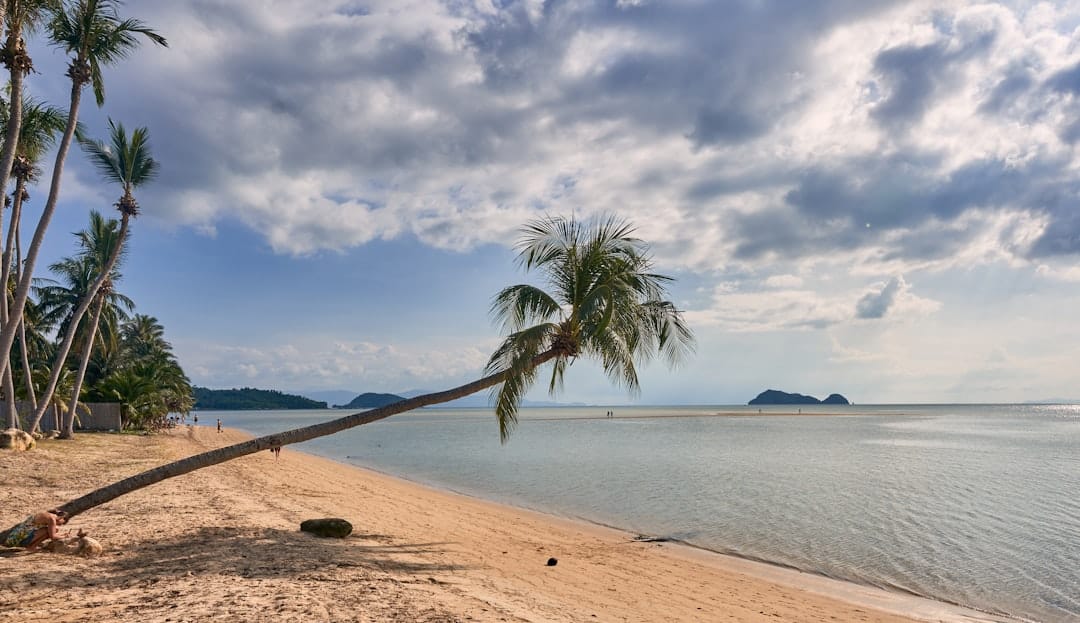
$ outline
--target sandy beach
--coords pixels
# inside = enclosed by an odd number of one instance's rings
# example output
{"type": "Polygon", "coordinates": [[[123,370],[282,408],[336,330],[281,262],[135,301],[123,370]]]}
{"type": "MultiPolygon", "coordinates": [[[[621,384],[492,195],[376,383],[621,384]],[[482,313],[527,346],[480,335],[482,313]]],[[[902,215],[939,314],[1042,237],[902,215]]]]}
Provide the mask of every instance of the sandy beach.
{"type": "MultiPolygon", "coordinates": [[[[444,492],[284,448],[278,461],[268,452],[198,471],[130,494],[75,518],[70,528],[86,530],[107,548],[103,556],[93,559],[43,553],[0,556],[0,620],[21,621],[641,621],[943,621],[992,620],[950,606],[709,553],[676,544],[635,542],[632,534],[444,492]],[[300,521],[316,517],[343,517],[354,524],[354,533],[346,539],[320,539],[298,531],[300,521]]],[[[152,436],[85,434],[74,442],[46,441],[29,453],[0,455],[0,476],[4,483],[0,523],[5,528],[24,518],[29,511],[53,506],[97,487],[164,462],[248,438],[229,428],[219,434],[209,427],[183,427],[152,436]]]]}

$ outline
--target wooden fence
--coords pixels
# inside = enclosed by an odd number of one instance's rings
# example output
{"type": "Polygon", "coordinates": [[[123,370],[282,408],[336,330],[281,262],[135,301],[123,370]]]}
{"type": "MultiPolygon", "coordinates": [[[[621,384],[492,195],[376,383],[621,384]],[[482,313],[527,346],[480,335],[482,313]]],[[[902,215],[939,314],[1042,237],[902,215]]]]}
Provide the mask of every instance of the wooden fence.
{"type": "MultiPolygon", "coordinates": [[[[117,431],[121,429],[121,413],[122,405],[118,403],[85,403],[91,412],[87,413],[80,408],[76,423],[75,430],[100,431],[117,431]]],[[[50,407],[46,412],[40,425],[41,430],[60,430],[61,415],[56,407],[50,407]]],[[[24,431],[29,425],[29,421],[33,415],[32,405],[26,401],[16,401],[16,408],[24,431]]]]}

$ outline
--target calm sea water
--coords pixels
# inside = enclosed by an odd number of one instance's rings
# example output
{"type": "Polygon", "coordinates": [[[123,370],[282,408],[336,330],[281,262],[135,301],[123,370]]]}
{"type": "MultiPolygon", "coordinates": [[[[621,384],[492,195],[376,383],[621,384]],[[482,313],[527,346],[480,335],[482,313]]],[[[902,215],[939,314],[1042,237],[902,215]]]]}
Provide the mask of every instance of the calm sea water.
{"type": "MultiPolygon", "coordinates": [[[[805,417],[776,415],[768,417],[713,416],[718,412],[758,410],[745,407],[615,407],[615,418],[604,417],[608,407],[525,409],[518,428],[507,445],[500,445],[497,426],[489,410],[425,409],[301,444],[303,450],[471,495],[596,522],[841,579],[908,592],[989,611],[1041,621],[1080,621],[1080,406],[851,406],[863,415],[805,417]]],[[[201,412],[201,419],[265,435],[347,414],[340,411],[201,412]]],[[[803,407],[805,413],[843,408],[803,407]]]]}

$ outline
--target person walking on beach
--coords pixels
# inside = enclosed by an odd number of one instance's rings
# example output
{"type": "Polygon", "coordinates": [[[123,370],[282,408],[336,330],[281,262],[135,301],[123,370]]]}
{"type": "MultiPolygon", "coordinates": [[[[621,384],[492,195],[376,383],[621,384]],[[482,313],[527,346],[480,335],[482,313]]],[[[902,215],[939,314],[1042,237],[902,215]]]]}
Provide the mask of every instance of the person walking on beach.
{"type": "Polygon", "coordinates": [[[217,421],[217,432],[220,433],[222,432],[222,424],[220,418],[218,418],[217,421]]]}

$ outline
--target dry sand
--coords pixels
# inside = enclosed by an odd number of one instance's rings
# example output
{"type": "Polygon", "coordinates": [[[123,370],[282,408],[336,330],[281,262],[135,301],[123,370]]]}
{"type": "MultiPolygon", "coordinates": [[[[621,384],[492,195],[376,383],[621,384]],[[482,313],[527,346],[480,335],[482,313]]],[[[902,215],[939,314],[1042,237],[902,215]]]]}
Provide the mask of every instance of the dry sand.
{"type": "MultiPolygon", "coordinates": [[[[105,555],[94,560],[42,552],[0,556],[0,620],[23,621],[641,621],[850,621],[971,620],[979,618],[936,602],[915,599],[665,543],[639,543],[623,532],[468,498],[286,449],[276,461],[269,451],[189,474],[125,496],[75,518],[70,527],[85,529],[105,545],[105,555]],[[303,519],[336,516],[352,521],[355,533],[345,539],[321,539],[297,531],[303,519]],[[558,558],[557,566],[546,566],[549,557],[558,558]]],[[[184,427],[154,436],[83,434],[74,441],[44,441],[33,452],[0,455],[0,530],[9,527],[34,510],[53,506],[100,486],[167,461],[248,438],[235,430],[216,433],[212,427],[184,427]]]]}

